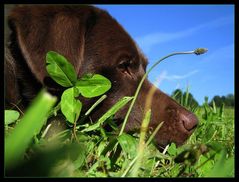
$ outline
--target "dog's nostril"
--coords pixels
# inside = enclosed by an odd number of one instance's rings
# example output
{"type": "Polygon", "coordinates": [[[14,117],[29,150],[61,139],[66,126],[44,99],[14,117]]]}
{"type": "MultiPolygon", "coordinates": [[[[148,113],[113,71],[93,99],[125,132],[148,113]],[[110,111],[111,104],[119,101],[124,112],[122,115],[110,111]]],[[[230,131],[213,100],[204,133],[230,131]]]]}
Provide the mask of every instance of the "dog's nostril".
{"type": "Polygon", "coordinates": [[[180,119],[183,125],[186,130],[190,131],[196,127],[198,123],[198,121],[197,117],[193,114],[192,113],[188,115],[187,116],[183,114],[180,115],[180,119]]]}

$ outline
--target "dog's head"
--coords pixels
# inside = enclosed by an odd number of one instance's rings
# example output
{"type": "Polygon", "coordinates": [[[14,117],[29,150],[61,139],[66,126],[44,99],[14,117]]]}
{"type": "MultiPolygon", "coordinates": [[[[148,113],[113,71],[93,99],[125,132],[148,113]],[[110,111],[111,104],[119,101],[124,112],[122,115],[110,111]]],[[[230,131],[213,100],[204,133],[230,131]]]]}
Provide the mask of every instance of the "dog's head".
{"type": "MultiPolygon", "coordinates": [[[[136,45],[132,39],[120,25],[106,12],[97,8],[88,6],[25,6],[15,8],[9,16],[9,24],[12,30],[10,50],[14,64],[14,76],[9,76],[8,70],[6,78],[16,77],[16,84],[14,92],[18,92],[19,97],[26,99],[32,98],[36,91],[30,91],[34,88],[44,85],[49,91],[57,93],[63,90],[54,83],[46,72],[45,63],[45,56],[48,51],[55,51],[65,56],[73,65],[79,77],[86,73],[96,73],[101,74],[111,80],[112,87],[107,93],[107,99],[92,113],[91,117],[94,121],[103,114],[118,100],[124,96],[130,96],[134,95],[137,87],[146,70],[147,64],[147,60],[136,45]],[[25,83],[31,76],[35,83],[32,81],[25,83]],[[25,65],[20,67],[20,64],[25,65]],[[28,76],[24,73],[30,74],[28,76]]],[[[160,122],[164,122],[161,128],[156,135],[156,140],[160,146],[164,146],[171,142],[181,145],[190,136],[198,121],[195,115],[180,105],[160,90],[155,88],[147,79],[143,85],[129,118],[128,122],[126,126],[126,132],[139,128],[141,124],[146,100],[152,99],[151,105],[152,115],[149,127],[155,129],[160,122]],[[149,99],[148,95],[150,90],[156,90],[149,99]]],[[[127,111],[127,105],[114,116],[119,125],[121,124],[127,111]]],[[[84,99],[84,107],[87,109],[93,102],[93,100],[84,99]]]]}

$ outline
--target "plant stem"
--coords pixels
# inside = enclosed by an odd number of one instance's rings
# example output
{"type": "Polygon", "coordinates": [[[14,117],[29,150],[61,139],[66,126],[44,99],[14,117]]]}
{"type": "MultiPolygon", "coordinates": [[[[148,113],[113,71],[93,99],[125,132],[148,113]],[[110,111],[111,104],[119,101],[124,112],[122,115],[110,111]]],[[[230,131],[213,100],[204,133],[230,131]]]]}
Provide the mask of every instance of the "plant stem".
{"type": "Polygon", "coordinates": [[[102,95],[91,107],[85,114],[87,117],[91,112],[91,111],[105,99],[108,97],[106,95],[102,95]]]}
{"type": "Polygon", "coordinates": [[[133,107],[138,95],[144,81],[147,77],[148,75],[152,70],[153,69],[161,62],[167,58],[168,58],[175,55],[190,54],[194,54],[199,55],[204,53],[208,50],[207,49],[199,48],[193,51],[179,52],[172,53],[162,58],[158,61],[151,67],[149,69],[144,75],[139,84],[136,91],[133,99],[126,115],[124,119],[124,122],[123,122],[121,130],[119,134],[120,136],[123,133],[125,126],[129,117],[131,111],[133,107]]]}
{"type": "Polygon", "coordinates": [[[146,146],[148,146],[153,139],[156,134],[162,126],[164,122],[160,122],[156,128],[151,135],[146,143],[146,146]]]}

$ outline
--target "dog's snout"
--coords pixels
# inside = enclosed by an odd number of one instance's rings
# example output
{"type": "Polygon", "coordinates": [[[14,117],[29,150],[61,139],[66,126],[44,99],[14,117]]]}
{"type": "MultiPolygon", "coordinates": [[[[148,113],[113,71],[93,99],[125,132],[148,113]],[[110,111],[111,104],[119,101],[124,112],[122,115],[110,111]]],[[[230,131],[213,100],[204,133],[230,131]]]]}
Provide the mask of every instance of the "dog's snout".
{"type": "Polygon", "coordinates": [[[180,120],[186,130],[190,131],[194,129],[197,125],[198,124],[198,120],[196,116],[195,115],[191,113],[191,114],[188,115],[180,114],[180,120]]]}

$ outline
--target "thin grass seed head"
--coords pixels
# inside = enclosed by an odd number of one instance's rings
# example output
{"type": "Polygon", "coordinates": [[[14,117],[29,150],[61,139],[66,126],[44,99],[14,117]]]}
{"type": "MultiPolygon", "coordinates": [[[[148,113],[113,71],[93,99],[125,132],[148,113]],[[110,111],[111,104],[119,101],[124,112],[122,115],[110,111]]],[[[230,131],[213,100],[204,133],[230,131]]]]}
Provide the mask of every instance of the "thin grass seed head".
{"type": "Polygon", "coordinates": [[[209,50],[205,48],[198,48],[194,50],[194,54],[199,55],[200,55],[205,53],[209,50]]]}

